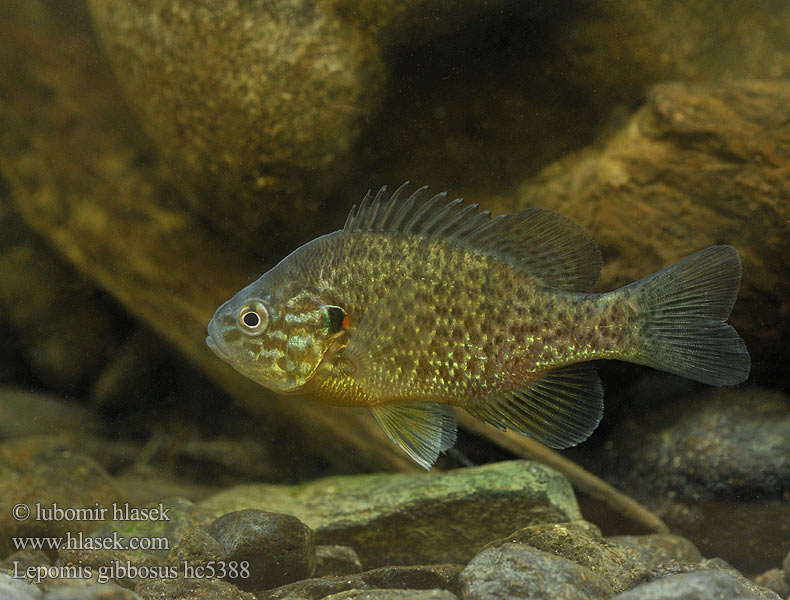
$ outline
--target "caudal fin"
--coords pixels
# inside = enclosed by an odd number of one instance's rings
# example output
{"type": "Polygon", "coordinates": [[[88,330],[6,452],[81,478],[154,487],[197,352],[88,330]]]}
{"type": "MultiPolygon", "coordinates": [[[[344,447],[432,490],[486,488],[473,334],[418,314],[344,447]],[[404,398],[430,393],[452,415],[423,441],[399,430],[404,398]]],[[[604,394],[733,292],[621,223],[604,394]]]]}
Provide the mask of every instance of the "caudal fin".
{"type": "Polygon", "coordinates": [[[637,293],[644,317],[640,346],[630,360],[711,385],[735,385],[747,379],[750,369],[750,356],[744,343],[734,328],[726,323],[738,293],[741,275],[740,256],[734,247],[723,245],[703,249],[627,287],[629,293],[637,293]]]}

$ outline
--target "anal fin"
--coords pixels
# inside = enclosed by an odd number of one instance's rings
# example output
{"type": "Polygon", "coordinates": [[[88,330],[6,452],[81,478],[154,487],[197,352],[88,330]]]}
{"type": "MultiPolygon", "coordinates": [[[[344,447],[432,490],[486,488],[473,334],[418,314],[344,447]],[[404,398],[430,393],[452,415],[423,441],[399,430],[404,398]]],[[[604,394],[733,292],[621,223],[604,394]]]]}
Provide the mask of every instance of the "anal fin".
{"type": "Polygon", "coordinates": [[[419,403],[379,405],[371,408],[374,418],[392,442],[399,446],[414,460],[428,471],[438,457],[439,453],[453,446],[456,439],[456,420],[451,406],[432,402],[423,402],[419,403]]]}
{"type": "Polygon", "coordinates": [[[501,429],[509,429],[534,438],[552,448],[567,448],[586,440],[600,422],[603,412],[603,389],[595,368],[586,362],[548,371],[530,385],[464,408],[474,416],[501,429]]]}

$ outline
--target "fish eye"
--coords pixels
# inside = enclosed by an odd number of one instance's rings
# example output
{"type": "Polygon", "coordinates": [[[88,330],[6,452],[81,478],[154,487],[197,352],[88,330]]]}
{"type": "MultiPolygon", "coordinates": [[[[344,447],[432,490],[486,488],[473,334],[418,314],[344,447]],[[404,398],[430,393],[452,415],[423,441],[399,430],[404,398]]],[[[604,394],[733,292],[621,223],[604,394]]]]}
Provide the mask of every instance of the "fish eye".
{"type": "Polygon", "coordinates": [[[258,326],[260,322],[260,318],[257,313],[252,311],[248,311],[242,316],[242,320],[244,324],[251,328],[258,326]]]}
{"type": "Polygon", "coordinates": [[[260,302],[254,302],[244,306],[239,312],[238,319],[241,329],[246,333],[253,335],[259,334],[266,330],[269,320],[269,313],[267,308],[260,302]]]}

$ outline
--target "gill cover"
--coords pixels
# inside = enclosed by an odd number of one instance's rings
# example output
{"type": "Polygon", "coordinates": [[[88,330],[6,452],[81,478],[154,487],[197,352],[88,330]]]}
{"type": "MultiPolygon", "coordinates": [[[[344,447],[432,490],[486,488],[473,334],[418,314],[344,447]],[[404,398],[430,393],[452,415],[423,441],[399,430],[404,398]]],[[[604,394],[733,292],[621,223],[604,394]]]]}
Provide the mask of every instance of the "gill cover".
{"type": "Polygon", "coordinates": [[[283,320],[283,330],[286,339],[283,359],[280,363],[285,375],[286,385],[280,388],[280,392],[293,393],[303,391],[306,385],[312,381],[337,338],[343,335],[346,312],[341,308],[324,302],[309,292],[303,292],[286,302],[283,320]]]}

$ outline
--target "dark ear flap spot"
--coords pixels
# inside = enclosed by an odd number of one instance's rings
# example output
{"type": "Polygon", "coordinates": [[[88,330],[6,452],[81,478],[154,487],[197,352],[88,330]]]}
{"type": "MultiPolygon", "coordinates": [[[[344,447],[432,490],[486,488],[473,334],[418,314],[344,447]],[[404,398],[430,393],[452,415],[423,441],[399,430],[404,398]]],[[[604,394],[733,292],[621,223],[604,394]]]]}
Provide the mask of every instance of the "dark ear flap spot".
{"type": "Polygon", "coordinates": [[[344,329],[344,321],[346,317],[346,313],[342,308],[335,306],[324,306],[326,326],[330,333],[333,334],[338,332],[344,329]]]}

